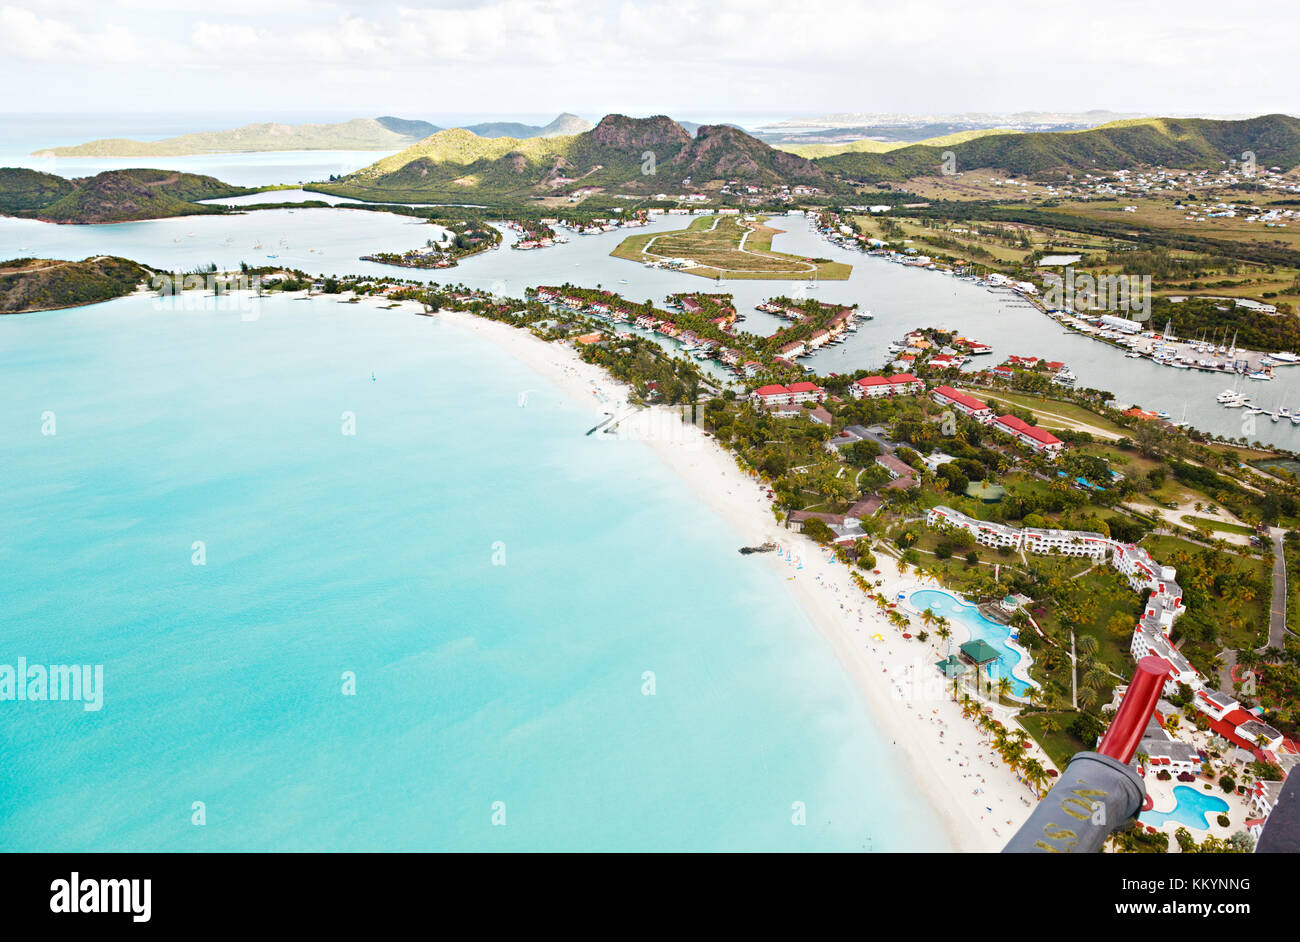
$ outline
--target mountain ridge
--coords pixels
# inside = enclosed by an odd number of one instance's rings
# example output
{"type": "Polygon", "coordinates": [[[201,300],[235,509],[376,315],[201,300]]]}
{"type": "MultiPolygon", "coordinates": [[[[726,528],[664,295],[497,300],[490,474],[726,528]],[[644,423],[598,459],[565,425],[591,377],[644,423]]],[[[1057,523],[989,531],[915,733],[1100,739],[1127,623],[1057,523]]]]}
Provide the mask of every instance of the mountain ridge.
{"type": "Polygon", "coordinates": [[[90,177],[71,180],[22,168],[0,168],[0,214],[30,218],[56,223],[93,224],[144,220],[186,215],[225,213],[227,207],[202,203],[197,201],[241,195],[254,191],[226,184],[212,177],[167,170],[135,169],[108,171],[90,177]]]}
{"type": "Polygon", "coordinates": [[[728,180],[765,185],[807,183],[823,187],[834,185],[827,174],[806,158],[780,151],[731,125],[702,125],[694,135],[666,115],[638,118],[611,113],[587,132],[551,138],[479,138],[463,128],[441,131],[396,154],[390,155],[320,190],[379,200],[405,194],[445,197],[517,197],[551,195],[570,185],[617,188],[623,192],[645,193],[728,180]]]}
{"type": "Polygon", "coordinates": [[[994,168],[1016,175],[1032,176],[1063,172],[1125,169],[1144,165],[1188,169],[1210,169],[1251,152],[1260,166],[1279,165],[1288,171],[1300,164],[1300,119],[1279,113],[1240,120],[1157,118],[1124,119],[1090,129],[982,136],[943,148],[929,144],[916,144],[882,153],[843,153],[817,158],[819,166],[842,179],[856,183],[898,182],[914,177],[940,175],[946,151],[951,153],[958,168],[994,168]]]}
{"type": "MultiPolygon", "coordinates": [[[[289,124],[281,122],[259,122],[225,130],[195,132],[154,141],[144,141],[125,138],[104,138],[76,145],[45,148],[32,154],[37,157],[90,158],[142,158],[168,156],[189,156],[219,153],[255,153],[285,151],[348,150],[379,150],[398,151],[443,129],[429,122],[387,115],[375,118],[357,118],[342,122],[289,124]]],[[[471,125],[465,129],[481,137],[514,136],[522,139],[568,135],[588,130],[594,125],[579,116],[564,112],[543,127],[506,122],[471,125]],[[512,134],[495,133],[503,129],[514,129],[512,134]]]]}

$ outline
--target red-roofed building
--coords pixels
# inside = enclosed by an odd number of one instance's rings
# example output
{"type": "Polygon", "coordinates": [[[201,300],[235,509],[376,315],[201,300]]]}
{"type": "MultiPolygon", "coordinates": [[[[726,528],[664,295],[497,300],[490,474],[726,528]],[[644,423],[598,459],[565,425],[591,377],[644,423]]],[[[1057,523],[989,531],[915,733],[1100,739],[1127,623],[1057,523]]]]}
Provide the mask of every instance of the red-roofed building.
{"type": "Polygon", "coordinates": [[[992,409],[983,401],[975,397],[959,391],[950,386],[944,385],[936,388],[932,393],[933,398],[942,405],[951,405],[954,409],[980,421],[989,421],[993,415],[992,409]]]}
{"type": "Polygon", "coordinates": [[[1065,444],[1055,436],[1045,430],[1027,423],[1015,416],[1010,414],[996,417],[991,426],[1015,438],[1038,452],[1058,452],[1064,449],[1065,444]]]}
{"type": "Polygon", "coordinates": [[[1205,715],[1212,730],[1234,744],[1253,753],[1259,758],[1276,761],[1263,753],[1275,751],[1283,745],[1285,738],[1281,732],[1261,721],[1257,715],[1241,707],[1240,703],[1230,695],[1211,690],[1202,689],[1195,692],[1193,705],[1205,715]]]}
{"type": "Polygon", "coordinates": [[[820,402],[824,400],[825,394],[823,388],[809,381],[802,381],[791,384],[788,388],[791,397],[790,402],[800,403],[808,401],[820,402]]]}
{"type": "Polygon", "coordinates": [[[793,401],[790,389],[783,385],[777,384],[771,384],[754,389],[750,397],[766,406],[792,403],[793,401]]]}
{"type": "Polygon", "coordinates": [[[851,384],[849,388],[850,395],[859,399],[898,394],[915,393],[924,390],[924,385],[920,379],[910,373],[900,373],[889,377],[877,375],[864,377],[851,384]]]}
{"type": "Polygon", "coordinates": [[[893,455],[885,454],[875,457],[875,463],[884,468],[890,475],[891,479],[895,479],[901,477],[910,477],[914,470],[907,464],[893,455]]]}

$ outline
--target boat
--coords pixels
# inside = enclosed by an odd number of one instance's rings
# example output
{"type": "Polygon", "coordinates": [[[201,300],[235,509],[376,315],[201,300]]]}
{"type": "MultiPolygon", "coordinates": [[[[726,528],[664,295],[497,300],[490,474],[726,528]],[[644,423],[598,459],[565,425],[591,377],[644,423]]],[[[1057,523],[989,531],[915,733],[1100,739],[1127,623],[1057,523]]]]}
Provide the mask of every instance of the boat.
{"type": "Polygon", "coordinates": [[[1263,371],[1255,371],[1247,374],[1249,379],[1263,381],[1271,380],[1273,378],[1271,373],[1263,371]]]}
{"type": "Polygon", "coordinates": [[[1142,354],[1137,351],[1132,351],[1126,354],[1125,353],[1125,358],[1141,358],[1142,354]]]}
{"type": "Polygon", "coordinates": [[[1279,363],[1292,364],[1300,363],[1300,355],[1288,352],[1278,352],[1270,355],[1271,359],[1279,363]]]}

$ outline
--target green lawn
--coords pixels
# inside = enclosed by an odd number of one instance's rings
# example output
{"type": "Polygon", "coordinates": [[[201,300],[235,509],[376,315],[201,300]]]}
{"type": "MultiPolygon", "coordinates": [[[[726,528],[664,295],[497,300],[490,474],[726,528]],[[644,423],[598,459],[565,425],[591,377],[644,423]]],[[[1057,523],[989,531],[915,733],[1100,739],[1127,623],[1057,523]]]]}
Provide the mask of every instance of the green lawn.
{"type": "Polygon", "coordinates": [[[1043,749],[1058,769],[1063,769],[1077,752],[1092,748],[1091,744],[1085,744],[1067,731],[1068,726],[1079,714],[1069,711],[1052,713],[1042,712],[1021,713],[1016,720],[1043,749]],[[1044,720],[1049,716],[1054,717],[1060,725],[1060,729],[1050,732],[1043,730],[1044,720]]]}
{"type": "Polygon", "coordinates": [[[1255,531],[1250,527],[1193,515],[1182,515],[1181,520],[1194,529],[1201,526],[1213,531],[1218,531],[1237,534],[1253,535],[1255,531]]]}
{"type": "Polygon", "coordinates": [[[1075,403],[1056,400],[1025,393],[997,391],[993,392],[981,389],[973,392],[980,398],[1019,406],[1033,412],[1040,426],[1051,429],[1065,429],[1086,426],[1120,437],[1127,437],[1131,435],[1130,431],[1075,403]]]}
{"type": "Polygon", "coordinates": [[[693,219],[685,229],[664,233],[641,233],[624,239],[610,254],[615,257],[642,262],[673,258],[685,258],[696,262],[696,267],[681,269],[687,273],[712,278],[763,279],[799,279],[846,280],[853,267],[843,263],[823,261],[771,251],[772,236],[781,231],[764,225],[765,216],[749,223],[736,216],[702,216],[693,219]]]}

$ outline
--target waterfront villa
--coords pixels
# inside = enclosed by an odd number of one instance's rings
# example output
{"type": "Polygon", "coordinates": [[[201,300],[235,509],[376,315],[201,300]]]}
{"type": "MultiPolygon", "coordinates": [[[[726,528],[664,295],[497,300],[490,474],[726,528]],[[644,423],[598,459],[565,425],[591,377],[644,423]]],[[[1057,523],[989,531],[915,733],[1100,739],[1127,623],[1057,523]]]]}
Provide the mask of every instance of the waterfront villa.
{"type": "Polygon", "coordinates": [[[860,399],[899,394],[917,393],[923,390],[924,386],[923,382],[913,375],[906,372],[889,376],[874,375],[860,378],[849,386],[849,392],[852,397],[860,399]]]}
{"type": "Polygon", "coordinates": [[[959,391],[950,386],[944,385],[936,388],[932,393],[934,400],[942,405],[950,405],[956,410],[979,421],[988,422],[993,416],[993,411],[985,402],[975,397],[959,391]]]}

